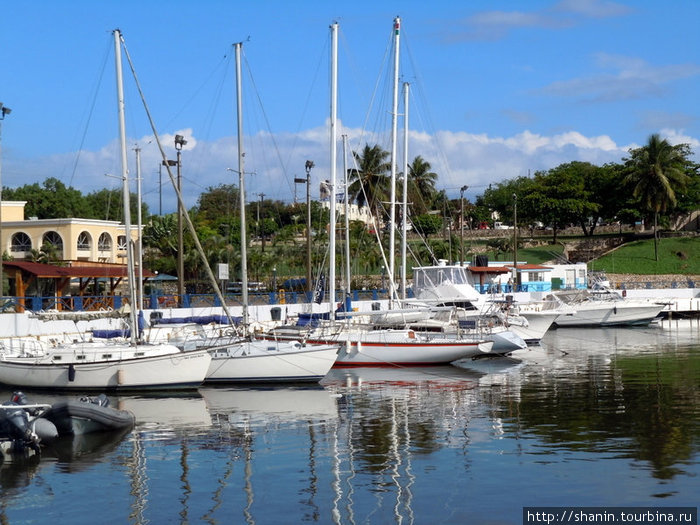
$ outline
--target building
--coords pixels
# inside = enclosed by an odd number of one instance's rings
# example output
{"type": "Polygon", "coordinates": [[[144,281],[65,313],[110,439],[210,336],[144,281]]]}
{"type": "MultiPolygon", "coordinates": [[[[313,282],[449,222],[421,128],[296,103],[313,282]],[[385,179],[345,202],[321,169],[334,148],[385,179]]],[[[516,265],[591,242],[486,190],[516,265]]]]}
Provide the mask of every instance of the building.
{"type": "MultiPolygon", "coordinates": [[[[45,245],[52,245],[57,259],[65,261],[84,261],[104,263],[126,264],[126,242],[125,225],[119,222],[76,218],[46,219],[29,218],[25,220],[24,211],[26,201],[1,201],[0,206],[0,218],[2,229],[0,240],[0,253],[9,255],[16,260],[31,260],[32,250],[39,251],[45,245]]],[[[132,227],[131,236],[132,242],[138,239],[138,227],[132,227]]]]}
{"type": "MultiPolygon", "coordinates": [[[[519,285],[518,291],[537,292],[548,292],[561,289],[584,289],[588,287],[587,268],[586,263],[566,264],[551,264],[545,265],[531,264],[521,261],[517,261],[517,281],[519,285]]],[[[470,284],[482,293],[497,292],[509,292],[513,291],[514,278],[512,261],[489,261],[484,257],[475,264],[467,266],[467,276],[470,284]]]]}

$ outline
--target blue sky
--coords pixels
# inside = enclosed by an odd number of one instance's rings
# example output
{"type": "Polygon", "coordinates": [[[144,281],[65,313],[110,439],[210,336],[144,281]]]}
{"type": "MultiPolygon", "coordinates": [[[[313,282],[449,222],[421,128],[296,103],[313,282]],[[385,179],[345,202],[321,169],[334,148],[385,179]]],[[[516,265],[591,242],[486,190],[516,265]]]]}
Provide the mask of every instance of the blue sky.
{"type": "MultiPolygon", "coordinates": [[[[482,192],[489,184],[577,160],[595,163],[617,162],[655,132],[675,143],[690,143],[696,154],[700,151],[700,39],[696,25],[700,17],[700,1],[625,0],[368,2],[276,1],[80,1],[51,2],[29,1],[4,3],[0,43],[0,101],[13,110],[2,123],[2,184],[10,188],[55,177],[85,193],[121,185],[111,174],[120,174],[112,29],[120,28],[159,134],[170,157],[174,159],[173,136],[180,133],[189,141],[183,152],[183,191],[190,206],[207,187],[238,181],[227,168],[237,167],[233,42],[243,42],[243,90],[248,200],[264,197],[290,202],[294,197],[294,176],[303,176],[306,159],[315,161],[312,177],[316,196],[319,180],[329,178],[329,25],[339,22],[339,135],[347,134],[349,151],[370,143],[390,149],[392,23],[395,16],[401,16],[401,82],[409,83],[409,159],[421,154],[439,175],[438,187],[457,197],[461,185],[469,185],[468,199],[482,192]]],[[[135,175],[134,146],[142,148],[143,193],[152,213],[174,211],[175,197],[169,183],[159,186],[159,155],[125,57],[124,69],[130,173],[135,175]]],[[[339,148],[339,175],[344,157],[339,148]]]]}

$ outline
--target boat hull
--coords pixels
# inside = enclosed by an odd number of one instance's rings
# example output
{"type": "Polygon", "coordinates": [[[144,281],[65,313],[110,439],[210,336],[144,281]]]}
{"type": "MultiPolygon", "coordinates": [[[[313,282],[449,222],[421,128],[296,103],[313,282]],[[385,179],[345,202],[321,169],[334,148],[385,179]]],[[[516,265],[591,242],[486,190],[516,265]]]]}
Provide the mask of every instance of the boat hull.
{"type": "Polygon", "coordinates": [[[96,360],[89,362],[55,362],[50,359],[50,355],[41,357],[0,357],[0,383],[11,386],[39,389],[72,390],[129,390],[191,388],[196,388],[203,382],[212,358],[206,350],[183,352],[179,351],[160,355],[111,360],[96,360]]]}
{"type": "Polygon", "coordinates": [[[402,366],[428,366],[449,364],[460,359],[473,357],[489,353],[493,345],[493,341],[475,340],[462,340],[446,337],[423,337],[410,331],[398,330],[378,330],[363,332],[347,332],[338,336],[341,343],[340,351],[334,367],[359,366],[363,367],[402,366]]]}
{"type": "Polygon", "coordinates": [[[622,326],[647,325],[660,314],[664,306],[651,303],[636,304],[620,301],[615,303],[591,305],[582,304],[576,305],[576,312],[572,315],[561,315],[553,323],[558,327],[584,327],[607,326],[622,326]]]}
{"type": "Polygon", "coordinates": [[[84,401],[68,400],[55,403],[40,417],[54,424],[60,436],[69,435],[81,435],[98,432],[119,431],[125,431],[134,427],[136,417],[131,412],[84,401]]]}
{"type": "Polygon", "coordinates": [[[212,359],[205,381],[207,383],[237,383],[318,381],[324,377],[334,364],[338,355],[338,344],[303,346],[295,341],[276,341],[256,340],[237,343],[227,347],[220,347],[211,351],[212,359]]]}
{"type": "Polygon", "coordinates": [[[521,337],[527,344],[534,344],[538,343],[549,329],[550,329],[561,314],[547,311],[533,312],[521,311],[520,315],[524,317],[528,322],[528,326],[520,326],[512,325],[508,328],[521,337]]]}

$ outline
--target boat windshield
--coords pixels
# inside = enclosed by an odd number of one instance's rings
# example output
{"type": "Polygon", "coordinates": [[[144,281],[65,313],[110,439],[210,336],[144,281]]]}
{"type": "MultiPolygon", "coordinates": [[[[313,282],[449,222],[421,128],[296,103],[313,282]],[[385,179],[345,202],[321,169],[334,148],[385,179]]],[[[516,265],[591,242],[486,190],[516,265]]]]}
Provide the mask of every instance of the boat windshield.
{"type": "Polygon", "coordinates": [[[463,267],[454,267],[440,266],[438,267],[414,268],[414,285],[417,290],[432,288],[444,284],[467,284],[466,274],[463,267]]]}

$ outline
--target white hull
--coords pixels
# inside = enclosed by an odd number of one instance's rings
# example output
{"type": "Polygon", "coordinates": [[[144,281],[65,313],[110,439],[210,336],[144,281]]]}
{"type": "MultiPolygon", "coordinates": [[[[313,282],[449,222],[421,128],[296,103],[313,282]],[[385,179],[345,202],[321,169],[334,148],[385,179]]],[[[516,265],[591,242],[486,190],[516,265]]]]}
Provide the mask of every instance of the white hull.
{"type": "Polygon", "coordinates": [[[574,305],[576,312],[572,315],[562,315],[555,320],[555,326],[561,327],[606,326],[631,325],[646,325],[659,315],[664,306],[642,301],[635,301],[623,300],[614,302],[604,301],[598,303],[594,301],[581,303],[574,305]]]}
{"type": "Polygon", "coordinates": [[[282,387],[274,389],[257,389],[251,388],[239,389],[220,387],[203,387],[199,391],[206,404],[208,411],[213,416],[225,416],[230,422],[252,420],[258,421],[279,420],[284,420],[288,421],[313,418],[321,418],[327,420],[337,418],[338,411],[335,399],[328,390],[319,386],[313,387],[306,386],[302,388],[288,387],[282,387]]]}
{"type": "Polygon", "coordinates": [[[69,390],[128,390],[182,388],[195,388],[203,382],[212,357],[205,351],[182,352],[172,345],[160,345],[144,350],[126,345],[93,345],[87,344],[53,350],[38,356],[0,356],[0,383],[25,388],[69,390]]]}
{"type": "Polygon", "coordinates": [[[298,341],[277,341],[256,340],[237,342],[211,349],[212,360],[205,381],[209,383],[303,381],[317,381],[324,377],[334,364],[338,354],[338,345],[314,345],[302,346],[298,341]]]}
{"type": "Polygon", "coordinates": [[[398,365],[407,366],[435,365],[448,364],[456,360],[490,353],[493,341],[477,340],[463,340],[442,336],[425,336],[409,330],[362,330],[343,332],[336,337],[341,346],[335,366],[361,366],[365,367],[398,365]]]}
{"type": "Polygon", "coordinates": [[[528,326],[520,326],[512,325],[508,328],[521,337],[527,343],[536,343],[540,341],[544,335],[562,314],[555,312],[549,312],[545,311],[535,312],[521,311],[518,313],[528,321],[528,326]]]}

